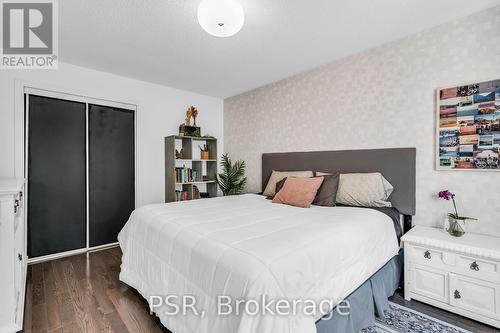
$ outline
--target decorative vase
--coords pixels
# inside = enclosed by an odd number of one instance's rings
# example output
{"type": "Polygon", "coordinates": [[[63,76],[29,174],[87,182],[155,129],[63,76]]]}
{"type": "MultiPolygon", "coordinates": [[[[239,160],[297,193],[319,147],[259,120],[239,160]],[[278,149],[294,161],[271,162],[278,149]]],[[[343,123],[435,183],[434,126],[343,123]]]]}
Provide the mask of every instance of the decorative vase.
{"type": "Polygon", "coordinates": [[[465,224],[466,218],[457,218],[450,216],[448,216],[448,226],[446,230],[451,236],[458,237],[462,237],[465,233],[465,224]]]}

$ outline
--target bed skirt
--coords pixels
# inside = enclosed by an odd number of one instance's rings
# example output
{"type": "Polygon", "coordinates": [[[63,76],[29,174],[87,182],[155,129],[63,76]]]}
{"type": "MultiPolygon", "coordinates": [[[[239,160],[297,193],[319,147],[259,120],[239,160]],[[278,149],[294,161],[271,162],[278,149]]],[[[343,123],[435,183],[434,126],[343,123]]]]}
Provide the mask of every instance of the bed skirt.
{"type": "Polygon", "coordinates": [[[380,316],[389,306],[388,298],[399,288],[402,275],[403,261],[402,249],[399,254],[393,258],[357,289],[346,298],[350,308],[349,310],[338,311],[335,309],[328,315],[316,322],[317,333],[359,333],[361,329],[371,326],[375,324],[375,316],[380,316]]]}

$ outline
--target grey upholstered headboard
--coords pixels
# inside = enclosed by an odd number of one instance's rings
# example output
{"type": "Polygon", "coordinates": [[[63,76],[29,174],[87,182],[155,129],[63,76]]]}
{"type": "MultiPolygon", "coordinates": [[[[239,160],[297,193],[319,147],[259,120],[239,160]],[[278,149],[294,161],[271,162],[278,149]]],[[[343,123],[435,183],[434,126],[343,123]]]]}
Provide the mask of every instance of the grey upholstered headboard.
{"type": "MultiPolygon", "coordinates": [[[[273,170],[284,171],[298,171],[307,170],[327,172],[352,173],[380,172],[394,186],[394,190],[388,200],[404,215],[415,215],[416,159],[416,148],[391,148],[389,149],[352,150],[332,151],[294,152],[284,153],[267,153],[262,155],[262,188],[264,189],[273,170]]],[[[408,217],[411,225],[411,217],[408,217]]]]}

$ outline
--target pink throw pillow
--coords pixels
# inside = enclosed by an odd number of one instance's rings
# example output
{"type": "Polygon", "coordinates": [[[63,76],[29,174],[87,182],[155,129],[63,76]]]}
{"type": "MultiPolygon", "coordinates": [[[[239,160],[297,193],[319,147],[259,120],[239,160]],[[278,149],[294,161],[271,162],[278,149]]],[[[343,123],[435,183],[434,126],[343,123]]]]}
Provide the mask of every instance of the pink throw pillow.
{"type": "Polygon", "coordinates": [[[304,178],[300,178],[288,177],[285,182],[282,188],[274,197],[272,201],[274,203],[279,203],[305,208],[309,208],[315,197],[317,192],[323,181],[324,177],[304,178]]]}

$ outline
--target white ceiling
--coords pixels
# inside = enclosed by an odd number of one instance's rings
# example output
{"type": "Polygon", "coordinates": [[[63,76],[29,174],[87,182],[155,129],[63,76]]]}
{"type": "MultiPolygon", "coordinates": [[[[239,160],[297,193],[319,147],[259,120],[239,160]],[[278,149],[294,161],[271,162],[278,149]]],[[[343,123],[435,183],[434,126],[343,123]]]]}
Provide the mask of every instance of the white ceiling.
{"type": "Polygon", "coordinates": [[[499,4],[499,0],[240,0],[246,14],[244,27],[237,35],[227,38],[217,38],[209,35],[197,24],[196,11],[199,0],[59,0],[60,20],[60,57],[62,61],[138,79],[218,97],[228,97],[287,77],[352,54],[499,4]]]}

